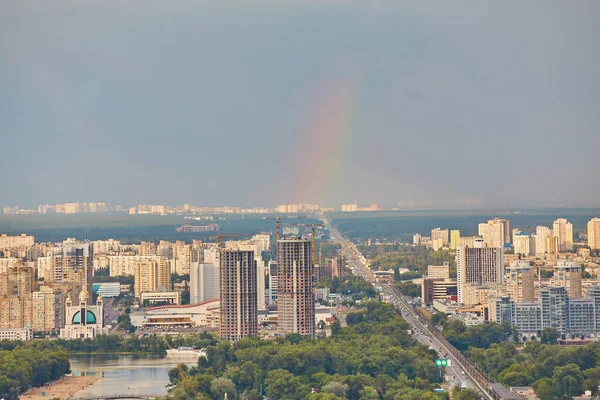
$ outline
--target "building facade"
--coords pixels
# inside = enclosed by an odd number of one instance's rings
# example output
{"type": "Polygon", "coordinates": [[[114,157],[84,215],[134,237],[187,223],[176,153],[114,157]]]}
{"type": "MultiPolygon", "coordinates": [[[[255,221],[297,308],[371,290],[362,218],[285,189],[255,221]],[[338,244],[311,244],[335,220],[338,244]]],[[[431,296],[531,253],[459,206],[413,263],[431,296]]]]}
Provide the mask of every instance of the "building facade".
{"type": "Polygon", "coordinates": [[[518,303],[508,297],[500,298],[495,304],[496,322],[501,323],[505,322],[516,327],[520,334],[538,334],[545,328],[553,328],[566,335],[573,334],[596,334],[600,332],[600,287],[594,286],[588,288],[586,298],[574,299],[570,298],[565,287],[552,286],[540,289],[540,297],[537,302],[529,303],[518,303]]]}
{"type": "Polygon", "coordinates": [[[65,313],[66,320],[64,328],[60,329],[60,337],[63,339],[91,339],[101,334],[105,334],[103,323],[103,305],[102,298],[99,297],[96,305],[87,305],[87,299],[90,294],[82,292],[79,296],[81,300],[77,306],[72,304],[71,298],[67,298],[66,302],[65,313]]]}
{"type": "Polygon", "coordinates": [[[211,263],[200,263],[196,262],[192,264],[190,274],[190,303],[194,304],[217,298],[219,297],[219,265],[211,263]]]}
{"type": "Polygon", "coordinates": [[[135,290],[135,297],[139,298],[142,292],[155,292],[160,286],[167,290],[171,290],[171,275],[170,266],[168,260],[161,258],[158,260],[150,259],[146,259],[135,262],[134,266],[135,270],[134,282],[135,290]]]}
{"type": "Polygon", "coordinates": [[[587,223],[588,246],[593,250],[600,249],[600,218],[593,218],[587,223]]]}
{"type": "Polygon", "coordinates": [[[535,269],[529,265],[529,263],[522,261],[515,262],[512,262],[507,269],[507,289],[508,295],[518,303],[525,302],[533,302],[535,299],[535,291],[534,287],[535,275],[535,269]]]}
{"type": "Polygon", "coordinates": [[[304,336],[315,337],[315,302],[313,290],[315,282],[313,278],[314,267],[311,252],[311,241],[307,239],[295,238],[287,238],[277,241],[278,285],[277,289],[278,305],[278,328],[281,334],[297,333],[304,336]]]}
{"type": "Polygon", "coordinates": [[[457,270],[458,302],[464,305],[464,295],[465,285],[469,284],[482,285],[490,283],[504,283],[504,268],[503,247],[484,247],[482,240],[477,240],[474,247],[458,247],[456,256],[457,270]]]}
{"type": "Polygon", "coordinates": [[[257,269],[253,251],[223,249],[220,253],[220,269],[219,273],[220,287],[220,308],[221,312],[220,329],[221,340],[236,341],[245,337],[256,337],[258,333],[257,269]]]}
{"type": "Polygon", "coordinates": [[[559,252],[568,252],[573,251],[573,225],[563,218],[561,218],[554,221],[553,228],[553,234],[557,239],[559,252]]]}

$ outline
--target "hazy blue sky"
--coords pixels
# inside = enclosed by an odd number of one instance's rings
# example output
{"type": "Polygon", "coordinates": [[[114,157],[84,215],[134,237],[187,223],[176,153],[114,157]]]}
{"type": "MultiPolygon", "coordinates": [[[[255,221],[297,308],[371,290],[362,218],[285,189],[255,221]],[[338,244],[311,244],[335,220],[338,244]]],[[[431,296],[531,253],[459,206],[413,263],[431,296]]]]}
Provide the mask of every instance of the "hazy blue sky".
{"type": "Polygon", "coordinates": [[[415,1],[270,1],[246,2],[94,0],[32,1],[0,1],[0,204],[29,206],[69,201],[100,201],[125,205],[141,203],[259,205],[295,202],[317,202],[331,205],[353,201],[394,205],[399,201],[432,202],[435,208],[462,205],[473,199],[482,206],[550,204],[600,205],[600,1],[415,1]]]}

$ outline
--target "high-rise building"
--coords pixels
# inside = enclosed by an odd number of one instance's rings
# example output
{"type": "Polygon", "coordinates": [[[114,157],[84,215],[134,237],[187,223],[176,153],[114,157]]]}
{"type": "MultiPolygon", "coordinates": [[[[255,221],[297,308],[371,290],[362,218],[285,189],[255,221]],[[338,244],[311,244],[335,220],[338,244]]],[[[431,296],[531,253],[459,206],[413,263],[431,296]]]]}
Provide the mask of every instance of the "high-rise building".
{"type": "Polygon", "coordinates": [[[269,304],[273,304],[277,303],[278,291],[278,267],[276,261],[270,261],[268,266],[269,288],[269,304]]]}
{"type": "Polygon", "coordinates": [[[220,307],[221,311],[220,334],[222,340],[236,341],[245,337],[255,337],[258,333],[257,275],[257,269],[253,251],[224,249],[220,253],[220,307]]]}
{"type": "Polygon", "coordinates": [[[311,252],[311,241],[307,239],[295,238],[287,238],[277,241],[278,287],[278,323],[280,333],[284,334],[297,333],[304,336],[315,337],[315,308],[313,272],[314,267],[311,252]]]}
{"type": "Polygon", "coordinates": [[[35,286],[34,269],[28,266],[23,265],[20,261],[9,267],[4,271],[0,271],[0,296],[25,296],[31,294],[35,286]]]}
{"type": "Polygon", "coordinates": [[[554,221],[553,228],[553,236],[557,237],[558,243],[558,251],[560,252],[573,251],[573,225],[563,218],[561,218],[554,221]]]}
{"type": "Polygon", "coordinates": [[[544,254],[548,252],[546,244],[547,244],[547,238],[552,235],[552,231],[550,228],[543,226],[536,226],[535,243],[535,254],[538,255],[544,254]]]}
{"type": "Polygon", "coordinates": [[[219,297],[219,266],[211,263],[200,263],[194,262],[190,272],[190,303],[194,304],[214,299],[219,297]]]}
{"type": "MultiPolygon", "coordinates": [[[[479,232],[479,236],[483,238],[485,244],[486,244],[490,247],[503,247],[505,243],[509,243],[510,239],[507,240],[505,229],[508,227],[508,220],[507,220],[497,218],[492,220],[488,220],[487,223],[480,223],[478,227],[479,232]]],[[[510,238],[510,231],[508,235],[510,238]]]]}
{"type": "Polygon", "coordinates": [[[534,273],[535,269],[529,265],[529,263],[522,261],[516,261],[511,263],[507,270],[507,278],[508,276],[507,288],[508,295],[517,302],[533,302],[535,299],[534,283],[535,277],[534,273]]]}
{"type": "Polygon", "coordinates": [[[159,260],[151,259],[143,259],[135,262],[134,265],[135,272],[134,279],[135,297],[139,298],[142,292],[154,292],[161,286],[168,291],[171,289],[171,278],[170,263],[165,259],[160,258],[159,260]]]}
{"type": "Polygon", "coordinates": [[[431,230],[431,238],[434,250],[439,250],[437,249],[441,248],[449,243],[449,236],[447,228],[442,230],[440,227],[431,230]]]}
{"type": "Polygon", "coordinates": [[[593,250],[600,249],[600,218],[593,218],[587,223],[588,246],[593,250]]]}
{"type": "Polygon", "coordinates": [[[517,229],[513,230],[513,243],[514,253],[524,255],[526,256],[534,254],[535,248],[535,239],[534,237],[523,232],[517,229]]]}
{"type": "Polygon", "coordinates": [[[459,230],[451,230],[450,233],[450,248],[451,250],[455,250],[460,244],[461,239],[460,232],[459,230]]]}
{"type": "MultiPolygon", "coordinates": [[[[47,257],[39,257],[37,261],[38,265],[38,277],[43,278],[47,282],[61,284],[69,284],[75,287],[86,288],[85,292],[90,296],[92,283],[93,271],[93,247],[91,243],[87,242],[82,243],[77,242],[73,239],[69,239],[63,243],[62,247],[53,248],[49,253],[47,257]]],[[[73,292],[74,296],[80,295],[80,291],[73,292]]]]}
{"type": "Polygon", "coordinates": [[[0,308],[0,329],[15,328],[23,328],[32,324],[32,300],[31,296],[6,296],[0,298],[1,307],[0,308]]]}
{"type": "Polygon", "coordinates": [[[192,260],[192,246],[185,243],[181,241],[177,241],[174,249],[174,253],[175,271],[180,275],[189,274],[191,266],[192,260]]]}
{"type": "Polygon", "coordinates": [[[554,282],[556,286],[565,287],[568,293],[571,298],[582,298],[582,266],[574,262],[561,260],[557,262],[557,264],[554,269],[554,282]]]}
{"type": "Polygon", "coordinates": [[[475,240],[475,247],[466,247],[458,246],[456,258],[457,266],[458,303],[463,303],[464,297],[465,285],[470,284],[481,285],[491,283],[497,283],[502,284],[504,281],[503,247],[483,247],[483,240],[475,240]]]}
{"type": "Polygon", "coordinates": [[[64,315],[65,307],[65,296],[62,290],[46,286],[42,286],[39,291],[33,292],[32,296],[33,300],[33,311],[32,327],[34,331],[50,331],[58,329],[66,324],[64,315]]]}

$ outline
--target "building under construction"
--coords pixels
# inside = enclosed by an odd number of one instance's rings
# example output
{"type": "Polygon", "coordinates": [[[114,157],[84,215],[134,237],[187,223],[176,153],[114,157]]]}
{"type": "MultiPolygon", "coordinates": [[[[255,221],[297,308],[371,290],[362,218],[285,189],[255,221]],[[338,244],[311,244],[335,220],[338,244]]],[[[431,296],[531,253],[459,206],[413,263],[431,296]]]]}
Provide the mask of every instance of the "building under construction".
{"type": "Polygon", "coordinates": [[[304,336],[315,337],[315,303],[313,290],[314,286],[314,267],[312,257],[311,239],[291,238],[277,240],[278,285],[277,289],[278,307],[278,328],[281,334],[297,333],[304,336]]]}
{"type": "Polygon", "coordinates": [[[220,249],[220,308],[221,312],[220,331],[221,340],[236,341],[245,337],[256,337],[258,333],[257,275],[257,267],[254,257],[254,251],[220,249]]]}

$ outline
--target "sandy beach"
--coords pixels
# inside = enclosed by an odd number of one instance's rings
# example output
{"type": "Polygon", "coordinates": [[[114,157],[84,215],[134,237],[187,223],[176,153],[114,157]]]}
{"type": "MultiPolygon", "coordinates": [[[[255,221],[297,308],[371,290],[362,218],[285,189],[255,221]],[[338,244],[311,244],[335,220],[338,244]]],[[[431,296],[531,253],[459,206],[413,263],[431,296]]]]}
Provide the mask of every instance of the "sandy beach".
{"type": "Polygon", "coordinates": [[[74,397],[77,392],[90,386],[101,379],[102,379],[101,375],[96,375],[94,376],[67,376],[50,385],[42,387],[33,388],[24,393],[20,396],[20,400],[48,400],[54,398],[66,399],[74,397]],[[44,392],[45,396],[42,396],[42,392],[44,392]]]}

